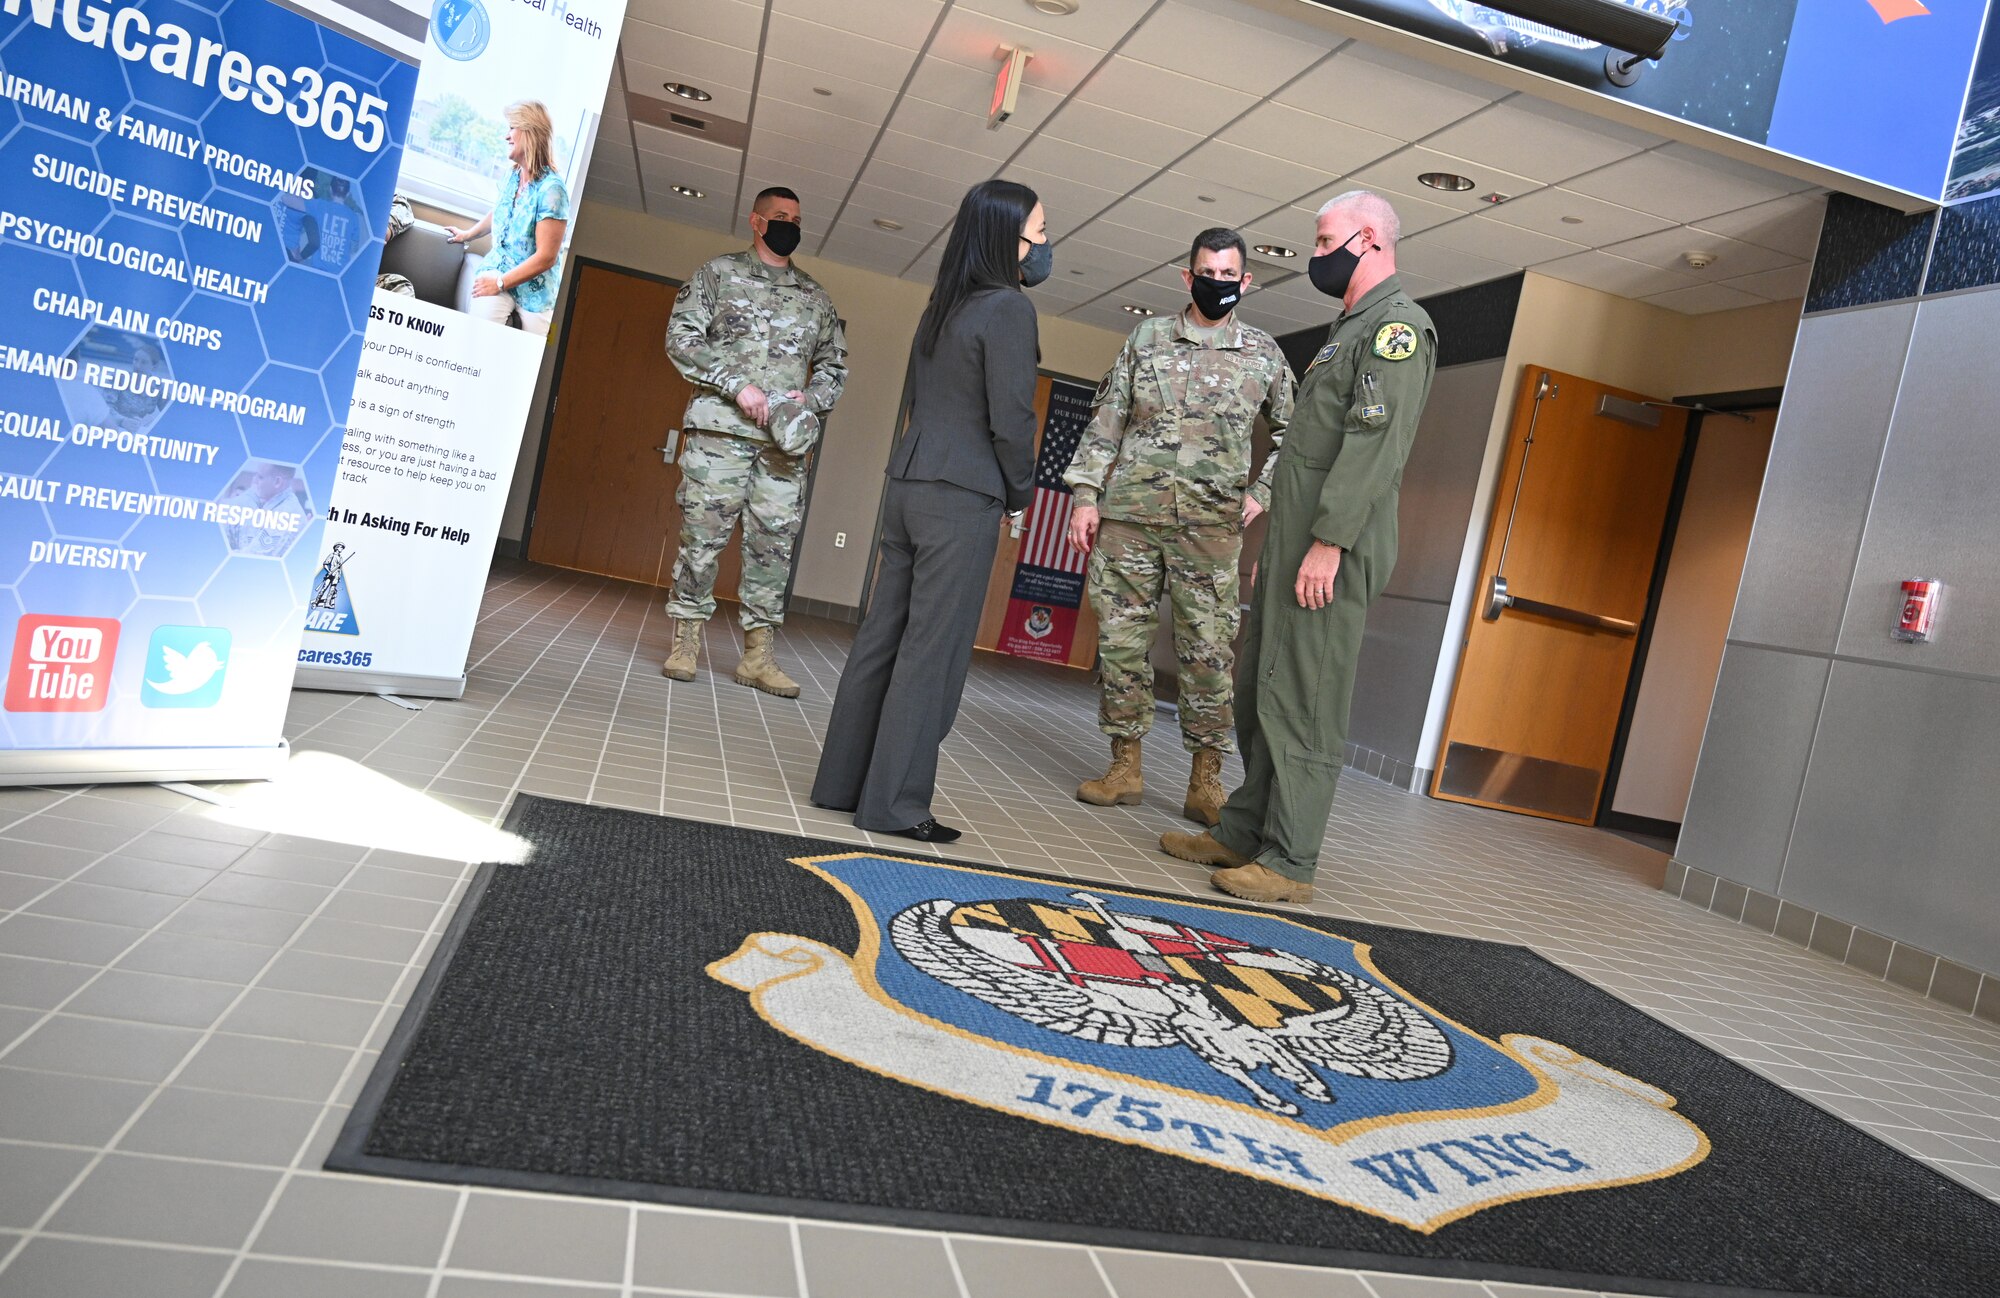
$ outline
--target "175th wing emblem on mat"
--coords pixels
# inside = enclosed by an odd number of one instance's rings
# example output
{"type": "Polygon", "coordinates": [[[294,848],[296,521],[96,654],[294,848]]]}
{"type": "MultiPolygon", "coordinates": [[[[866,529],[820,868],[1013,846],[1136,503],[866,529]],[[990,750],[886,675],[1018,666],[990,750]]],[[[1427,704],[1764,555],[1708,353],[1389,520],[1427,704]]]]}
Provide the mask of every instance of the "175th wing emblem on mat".
{"type": "Polygon", "coordinates": [[[889,1078],[1025,1118],[1214,1165],[1359,1209],[1425,1232],[1496,1203],[1668,1177],[1706,1158],[1708,1141],[1663,1091],[1540,1038],[1509,1033],[1494,1041],[1443,1016],[1375,970],[1366,946],[1279,916],[1101,889],[1083,890],[1000,872],[859,854],[798,860],[843,893],[863,935],[854,956],[810,939],[775,933],[751,934],[734,954],[709,966],[711,977],[747,993],[764,1021],[809,1046],[889,1078]]]}

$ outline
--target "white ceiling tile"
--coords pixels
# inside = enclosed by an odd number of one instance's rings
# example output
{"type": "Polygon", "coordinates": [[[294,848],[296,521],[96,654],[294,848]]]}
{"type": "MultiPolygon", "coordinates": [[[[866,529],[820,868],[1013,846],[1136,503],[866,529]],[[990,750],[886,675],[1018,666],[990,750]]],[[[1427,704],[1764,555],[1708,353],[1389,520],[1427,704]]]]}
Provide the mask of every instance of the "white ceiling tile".
{"type": "Polygon", "coordinates": [[[905,226],[904,237],[908,238],[920,233],[925,238],[951,221],[955,215],[955,208],[946,204],[903,194],[866,184],[857,184],[850,195],[844,219],[858,217],[866,223],[878,217],[894,220],[905,226]]]}
{"type": "Polygon", "coordinates": [[[1061,177],[1010,166],[1002,173],[1002,177],[1024,184],[1035,190],[1045,209],[1051,233],[1059,240],[1120,200],[1119,194],[1076,183],[1061,177]]]}
{"type": "MultiPolygon", "coordinates": [[[[1388,185],[1362,185],[1357,178],[1351,177],[1329,186],[1288,210],[1303,217],[1306,244],[1309,248],[1317,225],[1318,209],[1328,201],[1351,189],[1368,188],[1388,201],[1398,214],[1403,235],[1407,237],[1465,215],[1463,211],[1442,205],[1427,198],[1402,192],[1388,185]]],[[[1292,218],[1288,215],[1280,219],[1288,223],[1292,218]]]]}
{"type": "Polygon", "coordinates": [[[1567,188],[1660,216],[1679,224],[1779,198],[1782,192],[1746,179],[1732,172],[1700,165],[1658,150],[1620,161],[1566,183],[1567,188]]]}
{"type": "MultiPolygon", "coordinates": [[[[1153,0],[1089,0],[1075,13],[1063,16],[1041,14],[1022,0],[959,0],[954,8],[1007,20],[1043,40],[1052,38],[1101,50],[1112,48],[1153,6],[1153,0]]],[[[1026,40],[1030,48],[1036,48],[1036,39],[1026,40]]]]}
{"type": "Polygon", "coordinates": [[[830,68],[851,79],[900,91],[916,57],[914,50],[788,15],[772,15],[765,46],[765,56],[811,68],[830,68]]]}
{"type": "Polygon", "coordinates": [[[752,124],[751,140],[754,147],[765,133],[783,135],[815,145],[823,145],[844,157],[852,157],[857,166],[873,134],[872,130],[858,128],[853,120],[832,112],[781,100],[771,99],[760,103],[752,124]]]}
{"type": "Polygon", "coordinates": [[[641,123],[632,123],[631,129],[636,146],[640,151],[720,170],[735,171],[741,166],[742,152],[716,143],[641,123]]]}
{"type": "Polygon", "coordinates": [[[674,31],[754,52],[759,47],[765,6],[728,0],[629,0],[626,12],[627,21],[638,20],[674,31]]]}
{"type": "Polygon", "coordinates": [[[817,171],[832,176],[844,176],[851,180],[860,167],[863,156],[860,151],[841,148],[820,139],[803,139],[772,129],[767,129],[760,123],[753,130],[749,148],[749,155],[760,160],[817,171]]]}
{"type": "Polygon", "coordinates": [[[758,84],[759,101],[775,100],[835,114],[877,129],[896,101],[896,90],[767,57],[758,84]],[[816,93],[815,87],[833,91],[831,95],[823,96],[816,93]]]}
{"type": "Polygon", "coordinates": [[[1405,292],[1414,298],[1420,299],[1452,290],[1454,286],[1425,278],[1399,269],[1398,278],[1405,292]]]}
{"type": "Polygon", "coordinates": [[[1216,181],[1259,196],[1265,200],[1260,211],[1291,202],[1322,187],[1339,174],[1277,158],[1216,139],[1205,143],[1175,165],[1175,171],[1210,181],[1216,181]]]}
{"type": "Polygon", "coordinates": [[[1766,299],[1717,283],[1673,290],[1665,293],[1646,296],[1643,301],[1687,314],[1701,314],[1763,304],[1766,299]]]}
{"type": "Polygon", "coordinates": [[[1151,256],[1154,264],[1159,264],[1187,247],[1197,232],[1222,222],[1203,219],[1179,207],[1169,207],[1132,197],[1121,201],[1083,231],[1081,237],[1094,242],[1105,243],[1109,237],[1100,232],[1101,225],[1108,224],[1149,237],[1143,240],[1120,236],[1135,254],[1151,256]]]}
{"type": "Polygon", "coordinates": [[[805,234],[810,236],[817,230],[823,230],[852,187],[850,179],[758,156],[753,150],[746,163],[743,189],[746,209],[755,194],[765,187],[783,186],[792,189],[800,196],[805,234]]]}
{"type": "Polygon", "coordinates": [[[1161,168],[1199,143],[1207,131],[1198,134],[1150,118],[1142,117],[1072,98],[1044,125],[1043,134],[1138,162],[1151,164],[1153,169],[1161,168]]]}
{"type": "Polygon", "coordinates": [[[1167,171],[1134,192],[1134,198],[1180,212],[1192,230],[1216,226],[1233,226],[1259,217],[1280,203],[1260,194],[1250,193],[1178,171],[1167,171]]]}
{"type": "Polygon", "coordinates": [[[1128,302],[1151,307],[1160,315],[1172,315],[1189,304],[1188,290],[1176,280],[1171,285],[1158,278],[1146,278],[1123,286],[1110,295],[1119,305],[1128,302]]]}
{"type": "Polygon", "coordinates": [[[1811,276],[1811,264],[1803,262],[1787,267],[1734,278],[1724,282],[1731,287],[1774,301],[1784,301],[1806,296],[1811,276]]]}
{"type": "Polygon", "coordinates": [[[1558,187],[1552,187],[1513,199],[1490,209],[1487,215],[1498,221],[1594,247],[1669,228],[1673,223],[1661,218],[1558,187]],[[1564,221],[1564,217],[1578,218],[1575,224],[1564,221]]]}
{"type": "Polygon", "coordinates": [[[929,140],[892,130],[883,134],[875,149],[874,158],[893,165],[934,174],[943,182],[957,185],[961,194],[966,187],[992,176],[999,169],[993,159],[937,144],[929,140]]]}
{"type": "Polygon", "coordinates": [[[627,65],[628,82],[641,93],[664,98],[661,80],[679,80],[718,95],[720,87],[748,91],[756,76],[756,50],[742,49],[628,18],[621,33],[620,43],[627,65]],[[634,62],[669,71],[673,75],[652,80],[630,66],[634,62]]]}
{"type": "MultiPolygon", "coordinates": [[[[1068,275],[1086,285],[1106,290],[1141,276],[1161,263],[1151,255],[1136,254],[1129,248],[1112,248],[1084,241],[1073,237],[1062,242],[1055,250],[1055,274],[1068,275]],[[1085,272],[1082,276],[1071,275],[1078,270],[1085,272]]],[[[1092,232],[1101,228],[1093,225],[1092,232]]]]}
{"type": "Polygon", "coordinates": [[[890,129],[990,159],[989,173],[1019,149],[1028,136],[1027,130],[1010,121],[996,129],[989,129],[985,118],[906,96],[900,102],[889,122],[890,129]]]}
{"type": "Polygon", "coordinates": [[[1480,211],[1487,206],[1482,196],[1495,192],[1512,197],[1521,196],[1543,187],[1541,182],[1482,163],[1416,145],[1354,173],[1351,179],[1359,186],[1410,194],[1421,188],[1418,176],[1438,171],[1472,178],[1475,187],[1462,193],[1423,189],[1433,203],[1461,211],[1480,211]]]}
{"type": "Polygon", "coordinates": [[[1813,182],[1784,175],[1760,166],[1712,152],[1682,141],[1674,141],[1663,145],[1659,152],[1707,170],[1739,179],[1749,184],[1784,194],[1798,193],[1816,188],[1813,182]]]}
{"type": "Polygon", "coordinates": [[[862,183],[948,206],[954,211],[972,182],[957,181],[928,170],[919,170],[886,161],[878,150],[859,177],[862,183]]]}
{"type": "MultiPolygon", "coordinates": [[[[994,88],[994,76],[991,70],[971,68],[933,56],[921,61],[905,92],[906,96],[975,116],[984,130],[994,88]]],[[[1033,131],[1062,103],[1062,94],[1035,86],[1025,79],[1017,100],[1016,110],[1002,129],[1033,131]]]]}
{"type": "Polygon", "coordinates": [[[638,156],[646,194],[656,202],[670,196],[672,186],[679,184],[701,191],[705,198],[682,200],[697,206],[718,206],[725,211],[734,210],[739,176],[732,172],[722,172],[642,152],[638,156]]]}
{"type": "Polygon", "coordinates": [[[1126,193],[1149,178],[1158,170],[1158,166],[1107,153],[1044,132],[1029,142],[1014,159],[1014,165],[1049,175],[1073,177],[1092,187],[1126,193]]]}
{"type": "MultiPolygon", "coordinates": [[[[963,6],[955,6],[940,26],[928,49],[928,55],[984,73],[989,95],[1000,67],[1002,46],[1027,48],[1033,55],[1024,72],[1022,84],[1065,95],[1073,91],[1103,58],[1102,49],[1067,41],[963,6]]],[[[1032,17],[1035,12],[1024,2],[1018,6],[1018,17],[1032,17]]]]}
{"type": "Polygon", "coordinates": [[[581,197],[592,202],[603,202],[640,211],[646,210],[643,195],[638,185],[627,185],[600,178],[593,169],[581,197]]]}
{"type": "Polygon", "coordinates": [[[837,4],[828,4],[821,0],[771,0],[772,15],[797,17],[913,50],[921,48],[943,7],[942,0],[842,0],[837,4]]]}
{"type": "Polygon", "coordinates": [[[898,273],[927,250],[930,242],[929,236],[911,238],[900,232],[883,232],[864,221],[852,221],[844,214],[839,225],[824,243],[825,254],[839,256],[844,251],[853,250],[868,251],[883,258],[895,260],[898,273]]]}
{"type": "Polygon", "coordinates": [[[1239,231],[1253,249],[1251,256],[1302,272],[1312,253],[1315,233],[1313,219],[1297,208],[1289,208],[1285,211],[1255,223],[1238,227],[1239,231]],[[1254,252],[1254,247],[1260,244],[1290,248],[1297,255],[1290,260],[1254,252]]]}
{"type": "Polygon", "coordinates": [[[1687,273],[1702,281],[1717,281],[1780,268],[1796,263],[1798,259],[1784,253],[1687,227],[1679,227],[1604,247],[1611,254],[1663,268],[1687,273]],[[1681,255],[1689,251],[1707,252],[1715,257],[1714,263],[1707,268],[1698,270],[1687,265],[1681,255]]]}
{"type": "Polygon", "coordinates": [[[1454,124],[1424,141],[1439,152],[1470,159],[1543,182],[1559,181],[1634,154],[1662,142],[1657,137],[1571,112],[1554,104],[1524,96],[1485,109],[1454,124]]]}
{"type": "Polygon", "coordinates": [[[682,65],[661,65],[648,62],[628,50],[623,61],[630,92],[671,106],[694,107],[682,100],[668,95],[662,88],[666,81],[679,81],[699,84],[713,95],[712,101],[700,105],[700,112],[736,121],[746,120],[751,108],[750,77],[746,74],[740,86],[725,83],[710,70],[682,65]],[[706,75],[706,82],[693,82],[695,75],[706,75]]]}
{"type": "Polygon", "coordinates": [[[1274,97],[1278,102],[1406,141],[1421,138],[1493,101],[1505,92],[1496,87],[1355,41],[1274,97]]]}
{"type": "MultiPolygon", "coordinates": [[[[1489,213],[1478,213],[1425,232],[1416,237],[1425,243],[1452,249],[1521,268],[1584,251],[1584,245],[1494,221],[1489,213]]],[[[1401,247],[1406,251],[1410,245],[1406,241],[1401,247]]]]}
{"type": "Polygon", "coordinates": [[[1341,301],[1317,291],[1306,277],[1300,276],[1279,285],[1257,290],[1251,301],[1266,300],[1271,308],[1287,312],[1294,318],[1301,318],[1307,321],[1330,320],[1342,311],[1341,301]]]}
{"type": "Polygon", "coordinates": [[[1690,275],[1646,265],[1600,251],[1593,250],[1537,266],[1535,272],[1620,296],[1638,297],[1697,285],[1697,281],[1690,275]]]}
{"type": "Polygon", "coordinates": [[[1080,102],[1144,114],[1149,118],[1205,136],[1215,132],[1256,103],[1258,98],[1206,80],[1164,70],[1132,59],[1114,56],[1086,81],[1076,94],[1080,102]]]}
{"type": "Polygon", "coordinates": [[[1791,254],[1803,260],[1816,256],[1820,230],[1826,207],[1826,196],[1822,193],[1796,195],[1701,219],[1699,224],[1702,229],[1791,254]]]}
{"type": "Polygon", "coordinates": [[[1119,311],[1116,306],[1105,302],[1097,302],[1076,308],[1066,314],[1064,318],[1072,321],[1105,329],[1122,335],[1128,334],[1141,318],[1119,311]]]}
{"type": "Polygon", "coordinates": [[[1081,280],[1062,274],[1057,274],[1029,291],[1039,311],[1047,312],[1051,310],[1050,303],[1061,304],[1052,309],[1060,311],[1100,297],[1100,290],[1085,285],[1081,280]]]}
{"type": "Polygon", "coordinates": [[[1513,273],[1520,267],[1433,244],[1426,244],[1421,236],[1416,240],[1404,240],[1398,245],[1396,261],[1399,268],[1407,267],[1410,272],[1425,279],[1455,287],[1483,282],[1513,273]]]}
{"type": "Polygon", "coordinates": [[[1264,103],[1216,136],[1220,141],[1284,159],[1326,173],[1328,178],[1342,176],[1401,147],[1405,141],[1339,122],[1273,101],[1264,103]]]}
{"type": "Polygon", "coordinates": [[[1228,86],[1258,96],[1266,95],[1325,55],[1326,48],[1216,16],[1210,9],[1175,3],[1162,4],[1119,49],[1119,56],[1228,86]]]}

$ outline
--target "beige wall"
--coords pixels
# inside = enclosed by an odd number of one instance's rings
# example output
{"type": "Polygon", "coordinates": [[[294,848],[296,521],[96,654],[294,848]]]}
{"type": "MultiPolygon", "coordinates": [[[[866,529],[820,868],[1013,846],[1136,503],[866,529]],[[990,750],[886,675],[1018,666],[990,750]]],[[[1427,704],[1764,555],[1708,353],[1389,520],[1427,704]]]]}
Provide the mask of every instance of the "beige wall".
{"type": "Polygon", "coordinates": [[[1802,302],[1777,303],[1701,315],[1687,315],[1529,272],[1525,278],[1506,357],[1501,393],[1495,407],[1423,735],[1418,751],[1418,766],[1434,770],[1462,642],[1481,580],[1477,570],[1522,369],[1528,365],[1542,366],[1662,398],[1783,386],[1801,314],[1802,302]]]}
{"type": "MultiPolygon", "coordinates": [[[[799,263],[826,287],[846,324],[850,371],[846,390],[829,421],[809,517],[796,562],[795,595],[849,606],[859,602],[911,339],[930,290],[925,285],[802,255],[799,263]],[[846,548],[833,548],[836,533],[847,533],[846,548]]],[[[748,238],[692,228],[622,208],[587,202],[581,208],[571,254],[681,280],[710,257],[746,246],[748,238]]],[[[1043,369],[1095,382],[1114,360],[1123,336],[1044,315],[1040,330],[1043,369]]],[[[502,537],[520,539],[545,422],[545,405],[555,349],[552,344],[527,422],[519,464],[501,530],[502,537]]],[[[678,427],[681,411],[661,411],[660,430],[678,427]]]]}

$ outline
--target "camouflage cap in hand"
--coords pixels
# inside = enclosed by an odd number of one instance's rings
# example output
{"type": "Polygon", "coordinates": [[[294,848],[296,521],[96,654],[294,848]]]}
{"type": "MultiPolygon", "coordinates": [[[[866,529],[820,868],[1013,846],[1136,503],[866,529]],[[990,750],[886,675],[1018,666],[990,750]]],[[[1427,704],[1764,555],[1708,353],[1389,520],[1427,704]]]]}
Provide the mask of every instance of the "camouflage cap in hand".
{"type": "Polygon", "coordinates": [[[815,445],[820,435],[821,427],[819,416],[797,400],[781,397],[770,400],[767,427],[773,442],[781,451],[792,456],[802,456],[815,445]]]}

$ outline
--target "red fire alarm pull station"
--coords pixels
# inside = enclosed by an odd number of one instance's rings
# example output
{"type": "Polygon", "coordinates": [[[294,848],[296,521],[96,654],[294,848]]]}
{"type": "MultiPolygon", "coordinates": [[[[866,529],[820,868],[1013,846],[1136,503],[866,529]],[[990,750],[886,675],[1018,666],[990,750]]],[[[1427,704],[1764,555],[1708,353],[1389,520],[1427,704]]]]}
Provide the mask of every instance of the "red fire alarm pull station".
{"type": "Polygon", "coordinates": [[[1937,579],[1910,579],[1901,582],[1901,603],[1899,619],[1891,634],[1898,640],[1909,642],[1928,642],[1934,634],[1944,585],[1937,579]]]}

